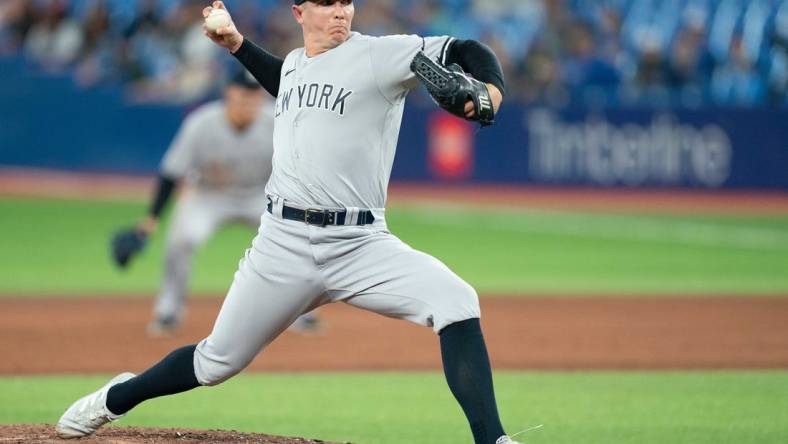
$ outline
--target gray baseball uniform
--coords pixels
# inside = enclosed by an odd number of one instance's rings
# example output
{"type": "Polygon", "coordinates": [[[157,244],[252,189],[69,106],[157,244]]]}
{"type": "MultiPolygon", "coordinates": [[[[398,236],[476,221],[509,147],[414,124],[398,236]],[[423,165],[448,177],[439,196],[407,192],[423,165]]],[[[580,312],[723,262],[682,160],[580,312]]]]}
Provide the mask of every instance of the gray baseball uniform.
{"type": "Polygon", "coordinates": [[[268,344],[302,313],[326,303],[343,301],[357,307],[431,327],[437,332],[453,323],[481,316],[476,292],[437,259],[413,249],[386,230],[385,212],[386,194],[407,92],[418,84],[410,70],[410,62],[420,49],[432,58],[444,58],[450,37],[391,36],[378,38],[352,33],[349,39],[337,47],[314,57],[307,57],[303,48],[291,52],[283,62],[275,113],[273,171],[267,187],[271,209],[263,215],[258,234],[242,260],[211,334],[199,343],[194,354],[195,375],[202,385],[218,384],[240,371],[268,344]],[[340,223],[315,225],[282,217],[288,209],[316,209],[305,214],[336,210],[345,212],[340,223]],[[367,210],[374,216],[374,223],[368,223],[367,210]]]}
{"type": "Polygon", "coordinates": [[[241,132],[232,126],[226,116],[226,107],[222,101],[215,101],[202,106],[187,117],[163,159],[161,169],[164,176],[182,180],[185,186],[176,205],[170,226],[166,244],[164,277],[154,310],[155,319],[180,319],[184,312],[187,289],[195,249],[202,244],[223,225],[233,221],[256,227],[266,207],[265,185],[269,178],[271,170],[273,115],[270,105],[265,107],[251,126],[241,132]]]}

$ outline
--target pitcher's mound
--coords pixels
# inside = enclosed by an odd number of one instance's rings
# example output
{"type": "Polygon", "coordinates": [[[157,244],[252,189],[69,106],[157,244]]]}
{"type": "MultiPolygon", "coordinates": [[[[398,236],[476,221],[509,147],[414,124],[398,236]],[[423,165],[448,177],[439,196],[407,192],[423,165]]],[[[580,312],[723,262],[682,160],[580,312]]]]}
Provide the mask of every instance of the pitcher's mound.
{"type": "Polygon", "coordinates": [[[314,444],[318,443],[333,444],[326,441],[302,438],[285,437],[230,431],[209,430],[205,431],[177,429],[164,429],[117,427],[107,427],[102,429],[95,435],[90,437],[70,440],[59,439],[53,425],[0,425],[0,440],[3,444],[10,443],[64,444],[68,443],[81,444],[105,443],[112,444],[165,444],[169,443],[186,444],[225,443],[260,444],[314,444]]]}

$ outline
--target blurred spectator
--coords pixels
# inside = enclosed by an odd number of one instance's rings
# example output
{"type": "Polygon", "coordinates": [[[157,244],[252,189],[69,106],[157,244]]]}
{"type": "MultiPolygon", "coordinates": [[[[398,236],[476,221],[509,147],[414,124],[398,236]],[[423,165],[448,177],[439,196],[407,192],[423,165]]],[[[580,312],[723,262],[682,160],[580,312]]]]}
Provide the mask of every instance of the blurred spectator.
{"type": "Polygon", "coordinates": [[[78,81],[82,85],[92,85],[109,76],[113,66],[113,57],[114,49],[110,35],[111,24],[108,10],[104,1],[93,1],[83,21],[84,43],[81,50],[80,60],[75,73],[78,81]]]}
{"type": "Polygon", "coordinates": [[[362,7],[358,9],[354,18],[354,25],[360,32],[371,35],[378,35],[401,34],[408,32],[408,26],[406,18],[401,16],[400,9],[397,1],[393,0],[378,0],[369,2],[362,7]]]}
{"type": "Polygon", "coordinates": [[[142,0],[136,15],[124,30],[117,44],[115,59],[118,70],[117,74],[122,81],[134,84],[156,74],[156,69],[151,67],[158,51],[165,51],[166,43],[165,29],[157,8],[158,0],[142,0]],[[144,56],[153,53],[149,60],[144,56]],[[150,48],[149,52],[143,48],[150,48]]]}
{"type": "Polygon", "coordinates": [[[411,9],[408,18],[409,28],[407,32],[423,35],[439,35],[446,34],[452,22],[449,11],[445,8],[440,0],[423,0],[415,3],[411,9]]]}
{"type": "Polygon", "coordinates": [[[715,103],[726,105],[753,105],[761,101],[764,92],[762,80],[758,78],[753,62],[747,54],[743,44],[743,38],[740,34],[736,34],[731,41],[730,46],[729,63],[720,66],[712,73],[711,88],[711,93],[715,103]]]}
{"type": "Polygon", "coordinates": [[[0,5],[0,56],[15,53],[22,45],[28,32],[33,25],[36,19],[35,14],[36,10],[31,0],[4,0],[0,5]]]}
{"type": "Polygon", "coordinates": [[[29,59],[47,70],[60,71],[75,61],[81,50],[84,41],[83,30],[79,23],[67,15],[66,0],[47,0],[37,3],[41,9],[41,16],[28,32],[25,39],[25,52],[29,59]]]}
{"type": "Polygon", "coordinates": [[[637,70],[634,81],[634,95],[636,100],[642,103],[649,103],[661,106],[665,106],[669,100],[669,95],[667,81],[667,64],[660,46],[660,44],[655,35],[649,34],[643,38],[640,49],[640,53],[637,66],[637,70]]]}
{"type": "Polygon", "coordinates": [[[775,18],[775,23],[774,28],[770,36],[771,49],[769,53],[769,59],[771,63],[768,69],[768,90],[770,103],[775,104],[788,104],[788,1],[785,1],[775,18]]]}
{"type": "Polygon", "coordinates": [[[563,63],[563,72],[562,79],[569,89],[573,96],[585,102],[589,102],[593,105],[603,105],[609,102],[608,92],[616,91],[621,78],[610,60],[606,59],[602,54],[598,54],[591,28],[586,23],[576,23],[569,31],[567,38],[568,46],[567,56],[563,63]]]}
{"type": "Polygon", "coordinates": [[[158,1],[154,0],[144,0],[139,12],[125,31],[116,54],[117,65],[121,70],[118,75],[130,84],[131,98],[136,101],[151,101],[192,102],[204,98],[212,92],[221,73],[219,57],[222,51],[203,36],[201,10],[206,2],[199,0],[189,0],[181,3],[166,17],[160,17],[158,1]]]}
{"type": "Polygon", "coordinates": [[[530,103],[535,102],[544,103],[559,107],[567,103],[568,99],[568,92],[561,80],[559,62],[550,51],[546,50],[543,45],[537,45],[532,50],[527,59],[518,65],[514,72],[507,80],[508,84],[523,85],[519,88],[515,87],[510,89],[508,94],[516,99],[530,103]]]}

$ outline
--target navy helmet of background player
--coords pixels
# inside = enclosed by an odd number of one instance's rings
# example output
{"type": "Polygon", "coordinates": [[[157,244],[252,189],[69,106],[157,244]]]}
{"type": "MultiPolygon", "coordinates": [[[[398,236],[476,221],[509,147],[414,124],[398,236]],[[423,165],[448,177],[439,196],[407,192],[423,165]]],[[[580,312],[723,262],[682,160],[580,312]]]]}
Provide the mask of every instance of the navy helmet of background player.
{"type": "MultiPolygon", "coordinates": [[[[479,322],[480,312],[477,292],[437,259],[411,248],[388,231],[385,219],[386,192],[407,93],[419,84],[409,65],[420,52],[443,63],[456,63],[487,86],[494,109],[502,103],[503,76],[495,54],[479,42],[456,40],[448,37],[388,36],[377,38],[350,32],[355,8],[350,0],[295,0],[291,12],[303,30],[304,45],[281,59],[245,40],[233,24],[205,34],[232,53],[277,100],[274,139],[273,173],[266,187],[270,201],[259,232],[239,267],[211,334],[200,343],[178,349],[138,376],[122,373],[95,392],[73,403],[56,426],[61,436],[76,437],[88,435],[148,399],[221,383],[241,371],[301,313],[326,303],[340,302],[430,327],[439,335],[444,371],[449,387],[466,415],[476,444],[514,443],[504,432],[497,410],[488,355],[479,322]]],[[[474,104],[466,103],[467,113],[475,113],[474,104]]],[[[212,7],[224,9],[224,3],[216,1],[212,7]]],[[[202,12],[208,17],[210,6],[202,12]]]]}

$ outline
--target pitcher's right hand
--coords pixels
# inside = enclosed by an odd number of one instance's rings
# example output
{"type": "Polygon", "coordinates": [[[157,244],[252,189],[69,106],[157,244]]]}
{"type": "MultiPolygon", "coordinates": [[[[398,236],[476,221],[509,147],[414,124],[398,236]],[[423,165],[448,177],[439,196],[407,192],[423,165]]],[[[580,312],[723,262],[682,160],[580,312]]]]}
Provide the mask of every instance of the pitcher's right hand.
{"type": "MultiPolygon", "coordinates": [[[[244,38],[241,33],[236,29],[235,23],[231,21],[230,25],[213,31],[208,30],[207,27],[203,26],[203,30],[204,34],[217,44],[227,49],[232,53],[234,53],[239,49],[243,42],[244,38]]],[[[207,17],[210,13],[212,9],[222,9],[227,10],[223,2],[221,1],[214,1],[212,5],[204,8],[202,12],[204,17],[207,17]]]]}

